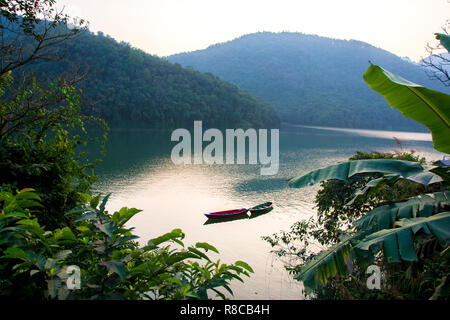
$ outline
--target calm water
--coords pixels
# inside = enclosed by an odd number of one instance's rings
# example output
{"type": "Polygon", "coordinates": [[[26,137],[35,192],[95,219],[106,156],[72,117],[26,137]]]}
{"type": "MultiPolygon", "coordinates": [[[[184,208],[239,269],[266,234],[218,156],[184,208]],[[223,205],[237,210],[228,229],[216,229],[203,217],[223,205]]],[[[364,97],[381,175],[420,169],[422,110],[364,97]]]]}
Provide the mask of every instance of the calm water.
{"type": "Polygon", "coordinates": [[[273,176],[260,176],[260,165],[174,165],[170,157],[171,149],[176,143],[170,141],[170,133],[159,132],[143,129],[118,129],[110,131],[106,158],[97,171],[100,178],[95,188],[97,192],[105,193],[112,192],[108,208],[110,212],[123,206],[134,207],[144,210],[130,221],[143,244],[150,239],[180,227],[186,235],[185,244],[194,244],[199,241],[211,243],[219,250],[220,255],[210,254],[211,258],[218,259],[225,263],[241,260],[248,262],[256,272],[242,284],[238,281],[231,283],[235,299],[302,299],[300,284],[291,278],[283,268],[282,264],[270,252],[271,246],[260,238],[287,229],[296,221],[306,219],[315,214],[313,203],[317,186],[300,189],[288,189],[286,178],[347,159],[357,151],[391,151],[399,148],[391,137],[398,137],[403,143],[402,148],[406,150],[413,149],[429,160],[441,159],[442,155],[432,149],[431,134],[365,130],[354,130],[293,126],[285,126],[280,129],[280,164],[278,174],[273,176]],[[268,201],[274,202],[274,211],[256,218],[204,225],[206,218],[204,213],[235,208],[250,207],[268,201]]]}

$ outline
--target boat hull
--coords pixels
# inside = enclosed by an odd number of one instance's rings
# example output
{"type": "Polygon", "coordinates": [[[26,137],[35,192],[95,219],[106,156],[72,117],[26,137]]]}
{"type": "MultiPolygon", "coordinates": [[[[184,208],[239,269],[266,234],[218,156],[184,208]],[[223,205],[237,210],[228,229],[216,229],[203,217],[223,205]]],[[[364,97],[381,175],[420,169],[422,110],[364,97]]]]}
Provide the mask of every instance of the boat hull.
{"type": "Polygon", "coordinates": [[[267,202],[263,204],[261,204],[259,205],[249,209],[249,210],[253,217],[253,215],[257,215],[267,213],[271,211],[273,209],[272,202],[267,202]]]}
{"type": "Polygon", "coordinates": [[[210,219],[226,219],[240,217],[246,215],[249,209],[243,208],[239,209],[235,209],[224,211],[214,212],[205,214],[205,216],[209,218],[210,219]]]}

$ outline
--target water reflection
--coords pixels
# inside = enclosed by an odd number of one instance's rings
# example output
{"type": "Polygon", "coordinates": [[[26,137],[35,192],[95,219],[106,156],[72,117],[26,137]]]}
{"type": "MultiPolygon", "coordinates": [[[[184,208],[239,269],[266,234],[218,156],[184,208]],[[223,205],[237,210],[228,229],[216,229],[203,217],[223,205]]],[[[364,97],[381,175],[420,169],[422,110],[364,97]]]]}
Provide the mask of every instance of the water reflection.
{"type": "Polygon", "coordinates": [[[222,223],[227,223],[233,221],[247,219],[250,217],[247,215],[240,215],[242,216],[233,217],[218,219],[207,219],[205,223],[203,225],[215,224],[222,223]]]}
{"type": "Polygon", "coordinates": [[[251,179],[237,182],[234,186],[234,190],[239,193],[240,192],[260,192],[268,190],[274,191],[279,190],[286,189],[287,187],[286,179],[282,178],[268,178],[261,176],[263,177],[255,178],[251,179]]]}
{"type": "Polygon", "coordinates": [[[425,141],[432,141],[432,137],[430,133],[416,132],[391,131],[379,130],[354,129],[344,128],[327,127],[305,126],[298,126],[300,127],[316,129],[323,130],[328,130],[347,133],[360,136],[369,137],[381,138],[386,139],[391,139],[394,137],[400,140],[425,141]]]}

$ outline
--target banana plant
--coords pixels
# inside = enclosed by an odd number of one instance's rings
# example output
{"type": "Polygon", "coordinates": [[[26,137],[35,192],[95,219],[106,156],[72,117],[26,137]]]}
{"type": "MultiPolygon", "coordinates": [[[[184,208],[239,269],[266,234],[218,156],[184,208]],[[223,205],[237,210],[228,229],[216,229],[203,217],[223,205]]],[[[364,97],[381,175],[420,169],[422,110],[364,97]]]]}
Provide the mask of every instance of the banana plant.
{"type": "Polygon", "coordinates": [[[341,241],[330,248],[321,252],[314,258],[297,269],[294,278],[299,281],[303,282],[307,294],[320,287],[326,285],[329,279],[338,276],[342,279],[346,278],[352,271],[354,262],[363,267],[369,265],[378,251],[382,250],[387,262],[417,261],[414,245],[414,236],[421,231],[425,234],[435,236],[444,248],[450,244],[450,212],[441,212],[450,206],[450,191],[445,191],[414,197],[404,202],[379,207],[369,212],[362,218],[354,222],[354,230],[349,230],[347,235],[343,237],[341,241]]]}
{"type": "Polygon", "coordinates": [[[450,51],[450,36],[446,34],[439,33],[435,33],[436,39],[440,40],[441,45],[448,51],[450,51]]]}
{"type": "Polygon", "coordinates": [[[436,237],[443,248],[447,247],[450,243],[450,212],[442,212],[429,217],[419,217],[410,219],[404,218],[394,223],[395,228],[381,230],[370,235],[355,245],[355,248],[364,251],[369,251],[372,255],[382,249],[387,262],[418,261],[414,245],[414,235],[420,231],[428,235],[432,235],[436,237]]]}
{"type": "MultiPolygon", "coordinates": [[[[317,255],[314,259],[303,265],[297,270],[295,278],[304,283],[306,294],[319,287],[326,285],[329,279],[338,276],[344,279],[352,271],[352,263],[356,262],[362,266],[366,266],[372,261],[375,253],[382,249],[389,261],[398,262],[403,258],[414,261],[416,255],[413,246],[413,235],[421,229],[430,230],[424,223],[430,222],[432,226],[441,221],[447,222],[447,216],[434,222],[432,215],[438,214],[450,205],[450,191],[423,195],[401,202],[376,208],[354,223],[354,230],[348,230],[348,235],[339,243],[317,255]],[[414,233],[400,230],[397,234],[398,227],[402,226],[406,229],[406,220],[414,233]],[[395,248],[394,236],[404,240],[395,248]],[[398,251],[405,254],[394,254],[398,251]],[[431,221],[423,221],[428,217],[431,221]]],[[[366,173],[384,173],[382,177],[369,181],[361,193],[367,192],[367,189],[376,189],[384,184],[396,181],[401,178],[413,181],[425,185],[436,183],[441,183],[445,181],[438,175],[440,167],[421,164],[417,162],[387,159],[370,159],[349,161],[319,169],[288,179],[289,186],[295,188],[301,188],[331,179],[347,180],[355,174],[366,173]]],[[[450,242],[450,232],[445,232],[441,235],[442,243],[450,242]]]]}
{"type": "MultiPolygon", "coordinates": [[[[450,243],[450,212],[446,211],[449,205],[450,191],[444,191],[420,196],[401,202],[376,208],[354,223],[354,228],[347,231],[348,235],[337,244],[327,250],[321,252],[312,260],[306,263],[296,270],[296,279],[303,282],[307,293],[326,284],[329,278],[338,276],[345,277],[351,272],[352,260],[356,260],[361,266],[366,265],[381,249],[387,262],[417,261],[414,236],[420,232],[435,237],[445,250],[450,243]]],[[[393,108],[397,109],[404,115],[425,125],[431,132],[435,149],[450,154],[450,96],[444,93],[428,89],[393,74],[378,66],[371,64],[363,76],[369,87],[381,94],[393,108]]],[[[395,183],[399,179],[406,179],[425,185],[437,183],[449,183],[449,167],[425,165],[416,162],[387,159],[370,159],[349,161],[325,167],[288,179],[288,185],[293,188],[301,188],[332,179],[347,181],[353,175],[363,173],[381,173],[383,177],[374,179],[358,192],[353,200],[370,192],[376,192],[385,184],[395,183]]],[[[445,48],[449,48],[450,38],[446,35],[436,35],[445,48]]]]}
{"type": "Polygon", "coordinates": [[[440,240],[443,247],[447,246],[450,242],[450,212],[440,212],[450,205],[450,191],[413,197],[408,201],[376,208],[354,223],[356,232],[350,233],[339,242],[330,248],[321,252],[317,256],[300,267],[295,275],[295,279],[304,283],[307,294],[312,292],[315,288],[326,285],[329,279],[338,276],[345,279],[353,270],[353,261],[357,261],[360,266],[367,266],[372,262],[376,253],[382,249],[387,260],[391,262],[410,261],[418,261],[414,248],[413,236],[421,230],[426,234],[433,234],[440,240]]]}
{"type": "Polygon", "coordinates": [[[384,229],[391,229],[398,220],[406,218],[428,217],[440,212],[450,207],[450,191],[445,191],[426,194],[422,194],[411,198],[406,201],[381,206],[374,209],[358,220],[353,223],[353,224],[357,229],[375,232],[384,229]]]}
{"type": "MultiPolygon", "coordinates": [[[[355,234],[345,236],[340,243],[338,243],[328,249],[321,252],[315,257],[303,265],[297,270],[294,278],[304,284],[306,294],[312,293],[314,289],[327,284],[328,280],[335,277],[346,278],[353,270],[353,266],[352,261],[354,258],[355,253],[352,247],[356,242],[364,236],[364,232],[362,231],[355,234]]],[[[362,257],[368,256],[359,254],[362,257]]]]}

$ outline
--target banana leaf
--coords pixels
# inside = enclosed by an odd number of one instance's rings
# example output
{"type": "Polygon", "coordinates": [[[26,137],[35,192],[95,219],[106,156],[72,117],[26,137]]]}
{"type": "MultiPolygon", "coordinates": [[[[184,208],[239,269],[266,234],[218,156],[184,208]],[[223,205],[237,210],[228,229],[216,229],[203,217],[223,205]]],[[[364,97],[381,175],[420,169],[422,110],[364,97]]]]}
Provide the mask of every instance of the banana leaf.
{"type": "Polygon", "coordinates": [[[438,151],[450,154],[450,95],[437,91],[426,88],[402,78],[378,66],[371,64],[364,74],[363,77],[369,87],[380,94],[385,98],[392,108],[398,109],[403,115],[412,119],[424,125],[431,131],[434,147],[438,151]]]}
{"type": "MultiPolygon", "coordinates": [[[[351,201],[346,204],[350,205],[357,201],[361,202],[367,200],[371,196],[376,194],[385,186],[393,186],[401,177],[395,174],[386,174],[380,178],[377,178],[370,181],[362,188],[355,191],[354,196],[351,201]]],[[[438,183],[443,181],[442,177],[433,171],[434,172],[425,172],[409,177],[409,179],[425,186],[434,183],[438,183]]]]}
{"type": "Polygon", "coordinates": [[[432,234],[437,238],[442,247],[446,247],[450,242],[450,212],[443,212],[429,217],[423,217],[408,219],[402,219],[394,224],[395,228],[391,229],[384,229],[371,234],[355,245],[355,250],[368,251],[373,255],[377,252],[382,249],[387,262],[416,261],[418,261],[414,246],[414,235],[422,230],[425,234],[432,234]]]}
{"type": "Polygon", "coordinates": [[[353,223],[356,228],[365,230],[371,233],[379,231],[379,230],[392,228],[397,220],[405,218],[428,217],[445,210],[446,206],[450,206],[450,191],[422,194],[418,196],[411,198],[407,201],[381,206],[369,212],[363,217],[353,223]]]}
{"type": "Polygon", "coordinates": [[[345,205],[352,205],[356,201],[360,202],[364,201],[377,193],[386,185],[393,186],[400,178],[400,176],[395,174],[386,174],[380,178],[373,179],[367,183],[364,187],[359,189],[355,191],[354,196],[351,201],[350,201],[345,205]]]}
{"type": "Polygon", "coordinates": [[[296,177],[288,179],[288,185],[292,188],[301,188],[331,179],[337,179],[347,181],[347,179],[356,174],[361,173],[373,173],[378,172],[395,174],[407,179],[426,184],[431,183],[435,180],[430,178],[431,176],[438,176],[433,173],[428,171],[436,167],[423,165],[417,162],[406,161],[402,160],[382,159],[371,159],[367,160],[358,160],[345,162],[335,165],[328,166],[320,169],[314,170],[305,175],[300,175],[296,177]],[[424,179],[424,175],[429,176],[429,178],[424,179]]]}
{"type": "Polygon", "coordinates": [[[328,279],[339,275],[340,278],[346,277],[352,272],[352,251],[351,244],[364,236],[365,232],[360,232],[354,235],[348,236],[339,243],[326,250],[323,251],[314,258],[303,265],[299,268],[294,278],[299,281],[303,282],[307,294],[311,293],[313,290],[321,285],[326,285],[328,279]]]}
{"type": "Polygon", "coordinates": [[[445,50],[450,51],[450,36],[446,34],[439,33],[435,33],[436,37],[436,39],[440,40],[441,45],[442,45],[447,49],[445,50]]]}

